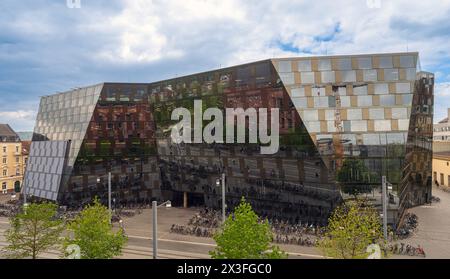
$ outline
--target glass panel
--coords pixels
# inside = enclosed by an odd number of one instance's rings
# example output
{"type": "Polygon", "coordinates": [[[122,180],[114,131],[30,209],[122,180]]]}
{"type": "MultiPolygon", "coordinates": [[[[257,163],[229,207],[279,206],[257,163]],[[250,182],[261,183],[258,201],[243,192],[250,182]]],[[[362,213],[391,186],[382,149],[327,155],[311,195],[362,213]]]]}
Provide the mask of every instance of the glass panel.
{"type": "Polygon", "coordinates": [[[384,79],[387,81],[395,81],[399,79],[399,76],[398,69],[385,69],[384,72],[384,79]]]}
{"type": "Polygon", "coordinates": [[[356,95],[367,95],[368,86],[367,85],[364,85],[360,86],[354,86],[353,89],[353,94],[356,95]]]}
{"type": "Polygon", "coordinates": [[[306,123],[305,121],[305,126],[306,126],[309,132],[315,133],[320,132],[320,122],[318,121],[307,121],[306,123]]]}
{"type": "Polygon", "coordinates": [[[340,58],[342,59],[338,59],[338,65],[337,65],[339,70],[352,70],[352,66],[351,59],[349,58],[340,58]]]}
{"type": "Polygon", "coordinates": [[[344,82],[356,82],[356,71],[352,70],[350,71],[342,71],[341,73],[343,83],[344,82]]]}
{"type": "Polygon", "coordinates": [[[317,122],[318,118],[318,110],[305,110],[303,113],[303,120],[316,120],[317,122]]]}
{"type": "Polygon", "coordinates": [[[401,133],[388,133],[387,136],[387,144],[404,144],[405,142],[405,134],[401,133]]]}
{"type": "Polygon", "coordinates": [[[305,88],[303,87],[299,87],[295,88],[292,88],[291,91],[292,97],[304,97],[305,95],[305,88]]]}
{"type": "Polygon", "coordinates": [[[371,69],[372,67],[372,58],[370,57],[362,57],[358,58],[358,65],[359,69],[371,69]]]}
{"type": "Polygon", "coordinates": [[[411,85],[408,81],[408,83],[396,83],[396,93],[402,94],[407,93],[411,93],[411,85]]]}
{"type": "Polygon", "coordinates": [[[319,59],[318,62],[318,70],[320,71],[324,71],[331,70],[331,60],[329,59],[319,59]]]}
{"type": "Polygon", "coordinates": [[[298,71],[303,72],[310,72],[311,70],[311,60],[300,60],[302,61],[298,61],[298,71]]]}
{"type": "Polygon", "coordinates": [[[292,72],[291,63],[291,61],[280,61],[278,62],[279,68],[280,69],[278,69],[280,73],[287,72],[292,72]]]}
{"type": "Polygon", "coordinates": [[[370,108],[369,111],[369,118],[372,119],[384,119],[385,117],[384,112],[384,108],[370,108]]]}
{"type": "Polygon", "coordinates": [[[294,73],[290,72],[291,73],[280,73],[279,75],[282,81],[285,85],[290,85],[295,83],[294,77],[294,73]]]}
{"type": "Polygon", "coordinates": [[[331,83],[335,82],[335,72],[333,71],[322,71],[321,74],[321,79],[323,83],[331,83]]]}
{"type": "Polygon", "coordinates": [[[382,68],[393,68],[393,65],[392,56],[380,56],[379,59],[379,67],[382,68]]]}
{"type": "Polygon", "coordinates": [[[399,130],[402,130],[407,131],[409,128],[409,119],[399,119],[398,122],[398,126],[399,130]]]}
{"type": "Polygon", "coordinates": [[[368,145],[380,145],[380,135],[378,134],[363,134],[363,144],[368,145]]]}
{"type": "Polygon", "coordinates": [[[307,105],[307,98],[292,98],[292,101],[295,107],[300,108],[305,108],[309,107],[307,105]]]}
{"type": "Polygon", "coordinates": [[[311,90],[312,97],[313,96],[318,96],[316,97],[322,96],[326,96],[326,91],[324,87],[313,87],[311,90]]]}
{"type": "Polygon", "coordinates": [[[352,131],[357,132],[367,132],[367,121],[365,120],[353,120],[352,119],[351,124],[352,131]]]}
{"type": "Polygon", "coordinates": [[[301,75],[301,82],[304,83],[315,83],[314,72],[302,72],[301,75]]]}
{"type": "Polygon", "coordinates": [[[375,131],[391,131],[391,120],[374,120],[374,127],[375,131]]]}
{"type": "Polygon", "coordinates": [[[394,106],[395,104],[395,95],[381,95],[380,98],[380,106],[394,106]]]}
{"type": "Polygon", "coordinates": [[[343,121],[343,127],[345,132],[351,132],[351,121],[343,121]]]}
{"type": "Polygon", "coordinates": [[[350,96],[342,96],[340,97],[341,101],[341,107],[351,107],[351,100],[350,96]]]}
{"type": "Polygon", "coordinates": [[[412,103],[413,94],[405,94],[403,95],[402,96],[402,100],[403,100],[402,104],[405,105],[411,105],[412,103]]]}
{"type": "Polygon", "coordinates": [[[407,68],[406,71],[406,80],[416,80],[416,69],[414,68],[407,68]]]}
{"type": "Polygon", "coordinates": [[[347,119],[350,120],[362,120],[362,110],[360,109],[347,109],[347,119]]]}
{"type": "Polygon", "coordinates": [[[325,110],[325,120],[334,120],[335,118],[335,110],[325,110]]]}
{"type": "Polygon", "coordinates": [[[314,107],[317,108],[321,108],[328,107],[329,105],[329,98],[327,97],[313,97],[314,101],[314,107]]]}
{"type": "Polygon", "coordinates": [[[375,84],[374,85],[374,93],[380,95],[389,94],[389,87],[387,83],[377,83],[375,84]]]}
{"type": "Polygon", "coordinates": [[[407,56],[400,56],[400,67],[405,68],[410,68],[414,67],[414,57],[409,55],[407,56]]]}
{"type": "Polygon", "coordinates": [[[407,108],[393,108],[391,109],[392,113],[392,119],[402,119],[407,118],[407,108]]]}
{"type": "Polygon", "coordinates": [[[358,106],[372,106],[372,96],[368,95],[370,96],[357,96],[357,100],[358,106]]]}
{"type": "Polygon", "coordinates": [[[335,122],[333,121],[327,121],[327,131],[330,132],[336,132],[335,122]]]}

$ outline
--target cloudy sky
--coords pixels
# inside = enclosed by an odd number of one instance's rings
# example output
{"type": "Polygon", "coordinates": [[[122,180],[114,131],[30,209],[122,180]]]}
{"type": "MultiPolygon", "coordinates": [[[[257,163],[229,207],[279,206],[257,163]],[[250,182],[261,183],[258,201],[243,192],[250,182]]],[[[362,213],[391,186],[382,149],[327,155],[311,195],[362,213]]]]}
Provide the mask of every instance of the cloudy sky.
{"type": "Polygon", "coordinates": [[[0,5],[0,122],[9,123],[17,131],[32,130],[40,96],[105,81],[149,82],[251,61],[277,57],[388,52],[420,51],[422,69],[436,73],[435,121],[446,117],[446,109],[450,104],[450,0],[428,1],[397,0],[311,1],[243,0],[181,0],[177,1],[159,0],[81,0],[81,8],[68,8],[66,0],[1,0],[0,5]]]}

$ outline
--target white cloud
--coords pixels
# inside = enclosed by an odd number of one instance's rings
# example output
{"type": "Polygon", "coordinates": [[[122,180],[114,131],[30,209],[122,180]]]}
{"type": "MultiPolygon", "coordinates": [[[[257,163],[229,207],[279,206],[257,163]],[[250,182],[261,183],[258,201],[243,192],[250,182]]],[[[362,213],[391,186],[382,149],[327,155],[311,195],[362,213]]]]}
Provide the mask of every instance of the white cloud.
{"type": "Polygon", "coordinates": [[[435,86],[434,90],[435,100],[434,119],[434,123],[436,123],[448,116],[447,115],[448,108],[450,108],[450,82],[444,82],[442,83],[436,83],[435,86]]]}
{"type": "Polygon", "coordinates": [[[19,110],[17,111],[0,111],[0,123],[6,123],[11,125],[15,131],[29,131],[30,127],[34,127],[36,112],[32,110],[19,110]]]}
{"type": "MultiPolygon", "coordinates": [[[[442,82],[444,83],[439,83],[435,84],[435,96],[450,97],[450,82],[442,82]]],[[[450,98],[446,104],[450,106],[450,98]]]]}

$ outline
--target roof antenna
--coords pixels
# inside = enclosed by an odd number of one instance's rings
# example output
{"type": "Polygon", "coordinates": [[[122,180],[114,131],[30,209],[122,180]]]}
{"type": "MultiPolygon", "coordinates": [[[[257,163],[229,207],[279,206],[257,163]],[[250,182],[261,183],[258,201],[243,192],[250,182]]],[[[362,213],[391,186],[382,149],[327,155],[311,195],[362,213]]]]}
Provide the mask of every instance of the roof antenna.
{"type": "Polygon", "coordinates": [[[408,36],[407,34],[406,43],[406,51],[408,52],[409,51],[408,40],[408,36]]]}

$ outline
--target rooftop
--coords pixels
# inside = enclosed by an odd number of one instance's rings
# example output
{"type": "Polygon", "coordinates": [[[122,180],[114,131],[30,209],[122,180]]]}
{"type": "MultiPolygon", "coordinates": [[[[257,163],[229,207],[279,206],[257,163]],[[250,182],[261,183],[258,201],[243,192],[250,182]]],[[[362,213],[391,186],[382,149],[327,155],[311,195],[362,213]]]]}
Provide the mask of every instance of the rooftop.
{"type": "Polygon", "coordinates": [[[0,124],[0,142],[14,142],[19,141],[19,137],[18,136],[11,127],[7,124],[0,124]]]}

